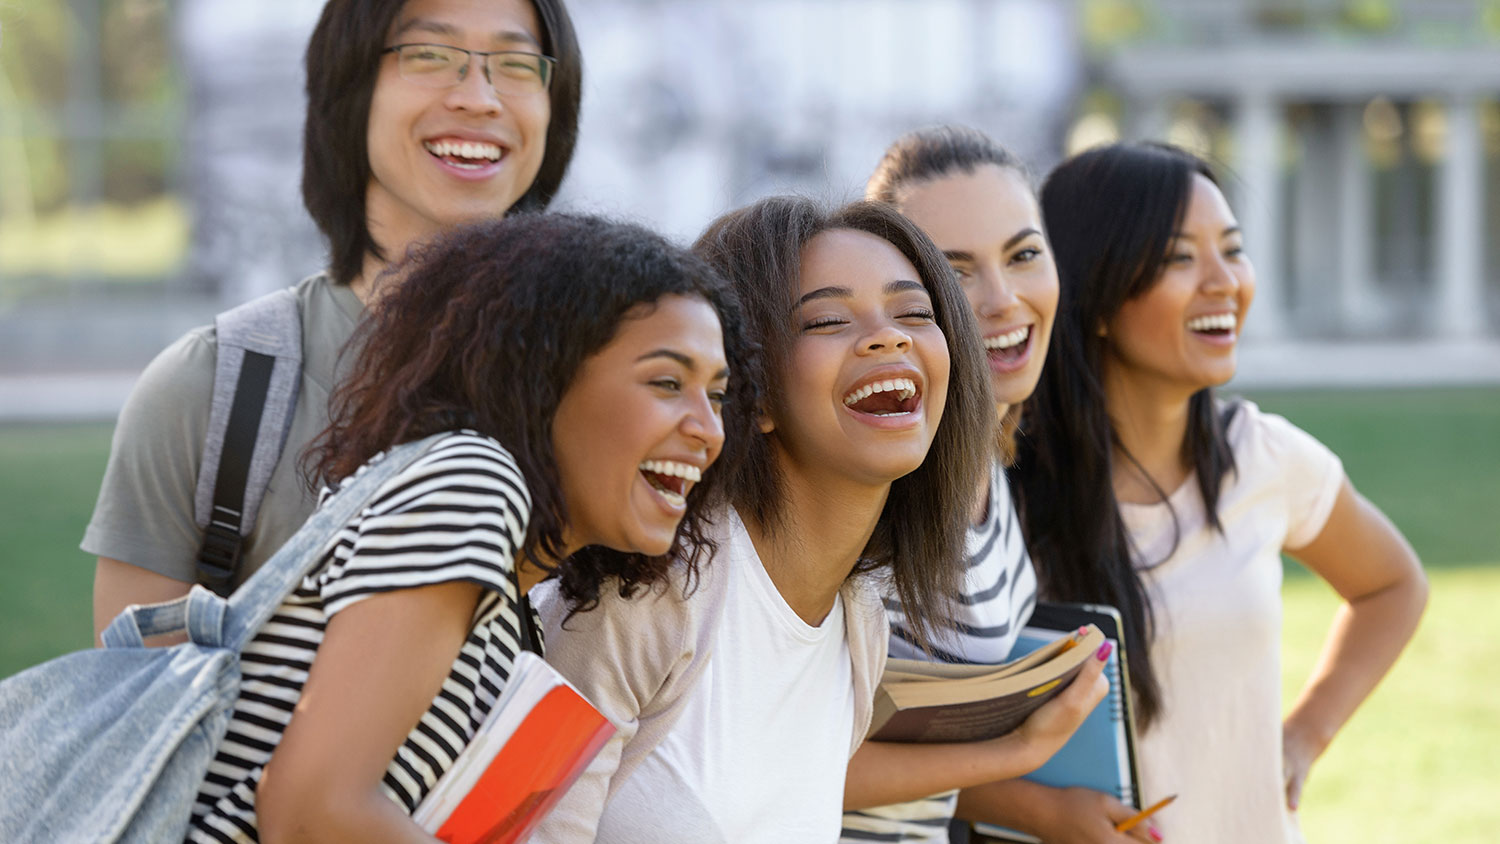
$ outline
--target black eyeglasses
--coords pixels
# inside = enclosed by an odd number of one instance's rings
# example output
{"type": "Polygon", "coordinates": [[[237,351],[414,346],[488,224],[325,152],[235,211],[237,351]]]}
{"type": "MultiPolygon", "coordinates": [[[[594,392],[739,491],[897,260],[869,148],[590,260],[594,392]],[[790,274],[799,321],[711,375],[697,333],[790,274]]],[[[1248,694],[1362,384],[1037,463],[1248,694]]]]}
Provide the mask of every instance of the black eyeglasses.
{"type": "Polygon", "coordinates": [[[446,88],[458,85],[465,79],[473,57],[481,58],[486,79],[499,95],[527,95],[547,90],[556,61],[553,57],[522,51],[475,51],[442,44],[412,43],[391,46],[381,52],[398,54],[398,72],[402,79],[430,88],[446,88]]]}

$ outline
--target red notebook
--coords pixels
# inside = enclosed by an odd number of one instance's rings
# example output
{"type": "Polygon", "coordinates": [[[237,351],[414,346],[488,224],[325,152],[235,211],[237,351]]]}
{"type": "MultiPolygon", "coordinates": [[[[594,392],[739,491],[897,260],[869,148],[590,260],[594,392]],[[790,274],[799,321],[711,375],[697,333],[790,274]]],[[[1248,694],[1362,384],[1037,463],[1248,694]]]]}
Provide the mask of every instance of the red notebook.
{"type": "Polygon", "coordinates": [[[509,844],[525,840],[614,733],[614,726],[544,661],[530,652],[521,652],[499,701],[476,735],[413,813],[413,820],[448,844],[509,844]]]}

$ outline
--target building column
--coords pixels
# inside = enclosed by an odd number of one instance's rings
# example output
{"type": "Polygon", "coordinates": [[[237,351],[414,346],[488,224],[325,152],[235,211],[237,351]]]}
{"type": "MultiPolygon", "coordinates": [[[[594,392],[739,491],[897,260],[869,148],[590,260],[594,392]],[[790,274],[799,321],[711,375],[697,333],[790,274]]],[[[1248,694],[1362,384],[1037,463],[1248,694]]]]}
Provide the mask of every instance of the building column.
{"type": "Polygon", "coordinates": [[[1246,238],[1246,248],[1257,270],[1256,300],[1246,327],[1248,336],[1264,338],[1276,337],[1285,333],[1286,323],[1280,217],[1282,210],[1282,185],[1280,161],[1281,104],[1267,92],[1252,92],[1242,96],[1234,106],[1235,136],[1239,172],[1245,187],[1237,210],[1246,238]]]}
{"type": "Polygon", "coordinates": [[[1484,163],[1479,120],[1479,102],[1473,94],[1454,94],[1448,101],[1446,115],[1446,146],[1438,185],[1437,210],[1438,259],[1436,263],[1437,301],[1434,327],[1442,339],[1478,337],[1485,329],[1483,283],[1484,163]]]}
{"type": "Polygon", "coordinates": [[[1372,238],[1373,214],[1372,177],[1364,146],[1363,114],[1365,106],[1361,103],[1343,103],[1334,106],[1334,125],[1338,162],[1338,195],[1336,208],[1337,242],[1336,299],[1338,315],[1343,326],[1358,331],[1371,329],[1382,317],[1381,300],[1375,295],[1372,238]]]}

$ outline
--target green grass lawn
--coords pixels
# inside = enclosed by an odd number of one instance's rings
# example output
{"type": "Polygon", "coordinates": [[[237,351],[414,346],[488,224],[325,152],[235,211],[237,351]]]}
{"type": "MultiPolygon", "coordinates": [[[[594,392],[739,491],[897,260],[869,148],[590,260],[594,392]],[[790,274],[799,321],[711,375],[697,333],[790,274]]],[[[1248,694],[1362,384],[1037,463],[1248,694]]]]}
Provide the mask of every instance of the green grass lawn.
{"type": "MultiPolygon", "coordinates": [[[[1421,629],[1402,661],[1315,766],[1304,799],[1303,824],[1311,842],[1488,842],[1496,840],[1500,817],[1495,761],[1500,749],[1500,628],[1500,481],[1500,389],[1254,394],[1261,407],[1287,416],[1339,452],[1355,485],[1402,529],[1428,565],[1433,595],[1421,629]]],[[[102,477],[111,425],[0,426],[0,677],[90,642],[92,560],[76,549],[102,477]]],[[[1291,565],[1285,591],[1285,688],[1288,700],[1308,674],[1337,601],[1323,583],[1291,565]]]]}

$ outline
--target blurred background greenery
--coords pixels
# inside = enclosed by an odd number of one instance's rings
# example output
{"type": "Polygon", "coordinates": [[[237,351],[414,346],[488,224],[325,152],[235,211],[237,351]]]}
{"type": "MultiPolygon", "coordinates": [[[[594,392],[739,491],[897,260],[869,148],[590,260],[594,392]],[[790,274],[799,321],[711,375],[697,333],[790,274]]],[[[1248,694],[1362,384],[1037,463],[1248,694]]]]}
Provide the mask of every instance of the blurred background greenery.
{"type": "MultiPolygon", "coordinates": [[[[1310,842],[1492,842],[1500,825],[1500,804],[1495,801],[1494,751],[1500,747],[1500,696],[1495,695],[1494,667],[1500,660],[1500,444],[1500,389],[1254,393],[1251,397],[1268,410],[1284,414],[1339,452],[1355,485],[1391,517],[1421,554],[1432,582],[1431,600],[1421,629],[1394,672],[1356,715],[1314,771],[1304,800],[1303,821],[1310,842]]],[[[0,677],[90,643],[92,560],[77,550],[107,457],[111,424],[0,425],[0,624],[0,677]]],[[[1338,600],[1324,583],[1289,563],[1285,589],[1285,696],[1289,701],[1308,674],[1338,600]]]]}
{"type": "MultiPolygon", "coordinates": [[[[584,131],[560,201],[630,214],[686,238],[721,210],[783,189],[838,197],[861,183],[889,139],[918,125],[958,120],[992,132],[1043,172],[1062,155],[1116,137],[1166,139],[1226,163],[1237,172],[1228,183],[1262,279],[1241,374],[1262,406],[1287,416],[1338,451],[1353,482],[1398,524],[1425,560],[1433,586],[1427,617],[1407,655],[1313,771],[1302,820],[1310,842],[1489,842],[1500,838],[1494,759],[1500,754],[1500,611],[1500,277],[1500,0],[891,0],[815,0],[704,4],[697,0],[569,0],[589,62],[584,131]],[[1460,387],[1352,388],[1353,384],[1464,385],[1460,387]],[[1269,393],[1273,383],[1320,387],[1269,393]]],[[[92,561],[77,550],[108,452],[112,416],[136,372],[162,346],[218,309],[318,269],[322,244],[298,208],[300,49],[323,0],[0,0],[0,677],[89,643],[92,561]]],[[[1285,589],[1285,692],[1289,699],[1309,672],[1336,601],[1321,581],[1289,563],[1285,589]]]]}

